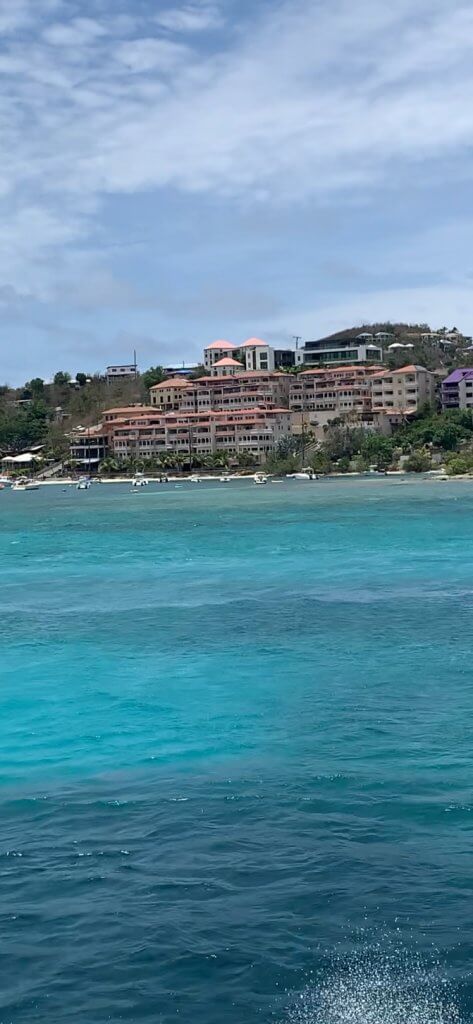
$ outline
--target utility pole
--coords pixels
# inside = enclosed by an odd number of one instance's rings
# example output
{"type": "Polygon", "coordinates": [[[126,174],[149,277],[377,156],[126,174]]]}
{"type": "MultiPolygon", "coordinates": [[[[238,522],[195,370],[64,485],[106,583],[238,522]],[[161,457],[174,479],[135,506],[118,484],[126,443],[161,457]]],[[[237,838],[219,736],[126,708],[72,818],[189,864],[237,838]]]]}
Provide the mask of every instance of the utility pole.
{"type": "Polygon", "coordinates": [[[299,347],[299,343],[302,339],[302,336],[292,335],[293,339],[295,342],[296,349],[297,351],[299,347]]]}
{"type": "Polygon", "coordinates": [[[192,426],[189,426],[188,436],[189,442],[189,468],[192,473],[193,461],[193,449],[192,444],[193,440],[192,433],[192,426]]]}

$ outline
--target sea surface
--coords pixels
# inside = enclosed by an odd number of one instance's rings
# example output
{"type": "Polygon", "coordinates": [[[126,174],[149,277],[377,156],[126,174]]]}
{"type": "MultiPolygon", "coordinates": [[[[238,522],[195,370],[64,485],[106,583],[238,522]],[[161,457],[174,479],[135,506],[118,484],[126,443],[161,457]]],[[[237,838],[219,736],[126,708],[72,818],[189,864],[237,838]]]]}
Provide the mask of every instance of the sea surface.
{"type": "Polygon", "coordinates": [[[0,1024],[101,1024],[109,1021],[202,1024],[442,1024],[473,1019],[473,483],[400,478],[308,482],[151,485],[133,494],[127,484],[0,494],[0,1024]]]}

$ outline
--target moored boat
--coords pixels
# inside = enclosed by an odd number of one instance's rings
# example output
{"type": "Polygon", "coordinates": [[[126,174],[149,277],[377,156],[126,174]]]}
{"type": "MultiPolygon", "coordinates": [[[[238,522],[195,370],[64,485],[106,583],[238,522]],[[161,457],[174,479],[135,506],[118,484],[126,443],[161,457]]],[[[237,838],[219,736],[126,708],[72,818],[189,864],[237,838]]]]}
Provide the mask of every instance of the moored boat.
{"type": "Polygon", "coordinates": [[[12,491],[31,491],[39,489],[39,484],[35,483],[31,481],[19,481],[14,483],[12,487],[12,491]]]}

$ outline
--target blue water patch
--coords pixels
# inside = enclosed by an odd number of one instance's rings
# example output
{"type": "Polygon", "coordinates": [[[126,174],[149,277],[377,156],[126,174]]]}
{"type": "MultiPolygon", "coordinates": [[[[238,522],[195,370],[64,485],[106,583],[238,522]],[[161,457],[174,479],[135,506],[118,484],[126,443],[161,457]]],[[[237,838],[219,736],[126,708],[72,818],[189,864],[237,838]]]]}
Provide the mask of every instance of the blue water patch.
{"type": "Polygon", "coordinates": [[[472,1018],[470,907],[473,883],[470,869],[473,802],[471,770],[473,575],[473,484],[391,479],[291,482],[259,488],[250,483],[154,486],[132,495],[128,486],[98,485],[83,493],[54,487],[0,494],[0,641],[1,645],[0,738],[0,1024],[128,1021],[245,1024],[277,1020],[316,1024],[445,1024],[472,1018]]]}

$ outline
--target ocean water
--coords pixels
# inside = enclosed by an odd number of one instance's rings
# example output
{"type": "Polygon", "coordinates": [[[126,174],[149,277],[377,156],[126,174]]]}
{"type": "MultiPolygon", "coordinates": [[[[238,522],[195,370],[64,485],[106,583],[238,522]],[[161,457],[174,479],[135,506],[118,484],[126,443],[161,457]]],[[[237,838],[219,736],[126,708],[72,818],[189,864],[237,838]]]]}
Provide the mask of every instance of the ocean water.
{"type": "Polygon", "coordinates": [[[377,479],[287,483],[257,487],[250,483],[152,486],[132,494],[128,486],[96,486],[85,492],[57,487],[0,495],[0,1024],[100,1024],[107,1021],[202,1024],[442,1024],[473,1019],[471,900],[473,893],[473,484],[377,479]]]}

